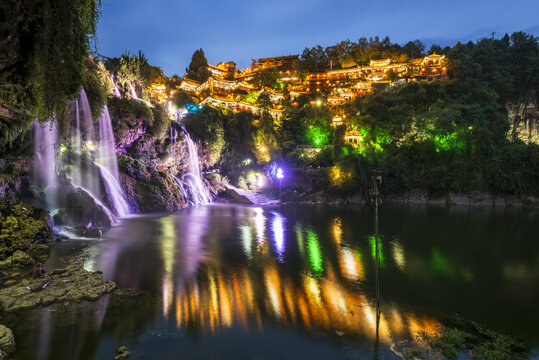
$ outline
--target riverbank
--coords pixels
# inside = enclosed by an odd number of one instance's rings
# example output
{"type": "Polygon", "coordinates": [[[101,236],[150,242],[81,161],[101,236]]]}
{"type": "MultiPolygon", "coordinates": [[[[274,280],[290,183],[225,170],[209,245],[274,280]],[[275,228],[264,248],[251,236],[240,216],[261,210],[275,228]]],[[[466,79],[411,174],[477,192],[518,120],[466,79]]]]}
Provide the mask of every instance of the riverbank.
{"type": "MultiPolygon", "coordinates": [[[[408,193],[397,195],[396,194],[382,195],[382,198],[385,203],[396,204],[412,204],[421,205],[452,206],[495,207],[501,208],[506,207],[530,207],[535,208],[539,207],[539,198],[531,195],[521,197],[509,194],[495,194],[487,192],[477,191],[466,193],[431,194],[425,191],[416,191],[408,193]]],[[[362,205],[369,204],[369,198],[361,193],[345,196],[323,192],[308,192],[302,193],[295,191],[291,191],[285,190],[282,196],[284,204],[325,205],[362,205]]]]}

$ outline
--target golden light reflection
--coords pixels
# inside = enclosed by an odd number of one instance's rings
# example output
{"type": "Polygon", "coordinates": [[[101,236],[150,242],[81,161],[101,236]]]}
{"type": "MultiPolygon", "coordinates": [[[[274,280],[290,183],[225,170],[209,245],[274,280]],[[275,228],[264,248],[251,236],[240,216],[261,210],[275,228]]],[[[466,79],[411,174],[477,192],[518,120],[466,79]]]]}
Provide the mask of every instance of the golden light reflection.
{"type": "Polygon", "coordinates": [[[342,275],[348,279],[354,281],[364,280],[363,264],[362,264],[359,252],[355,252],[353,249],[346,247],[342,247],[338,252],[338,260],[342,275]]]}
{"type": "MultiPolygon", "coordinates": [[[[261,274],[250,274],[246,269],[230,270],[211,269],[198,279],[198,286],[188,285],[181,291],[175,291],[175,301],[169,305],[176,309],[168,309],[176,315],[176,323],[178,328],[196,327],[204,331],[216,332],[223,328],[238,326],[247,329],[250,323],[262,329],[262,323],[269,320],[286,323],[291,323],[308,330],[333,332],[337,329],[349,336],[361,336],[374,340],[376,327],[376,306],[354,287],[350,288],[342,282],[332,267],[328,267],[326,276],[321,279],[305,275],[301,277],[301,283],[289,275],[280,273],[278,266],[274,264],[263,269],[261,274]]],[[[394,307],[389,307],[386,312],[382,311],[379,326],[379,340],[388,344],[395,337],[411,335],[418,331],[435,332],[439,324],[436,320],[403,312],[394,307]]],[[[167,284],[164,289],[171,291],[167,284]]]]}
{"type": "Polygon", "coordinates": [[[404,249],[401,243],[397,240],[393,240],[391,243],[392,247],[393,257],[395,261],[395,264],[400,268],[398,269],[404,270],[406,262],[404,249]]]}
{"type": "Polygon", "coordinates": [[[342,241],[342,222],[340,218],[338,217],[334,219],[332,227],[333,231],[333,236],[334,240],[337,245],[340,245],[342,241]]]}
{"type": "MultiPolygon", "coordinates": [[[[172,313],[177,327],[217,333],[222,329],[238,326],[246,329],[255,327],[263,331],[263,324],[268,322],[289,323],[309,331],[334,333],[338,329],[348,336],[374,339],[376,335],[376,306],[353,282],[364,279],[364,269],[359,252],[343,244],[340,222],[335,219],[333,233],[336,246],[337,263],[324,259],[325,266],[323,275],[318,275],[308,270],[302,273],[285,272],[280,264],[269,252],[256,254],[264,265],[254,269],[245,265],[229,266],[212,265],[189,280],[173,282],[175,241],[174,221],[164,220],[161,244],[161,249],[165,265],[162,279],[163,313],[166,319],[172,313]]],[[[382,343],[389,343],[397,337],[413,336],[417,331],[435,332],[439,325],[436,320],[404,312],[394,306],[388,305],[382,312],[379,324],[379,338],[382,343]]],[[[264,239],[265,219],[261,208],[255,208],[254,226],[249,230],[241,230],[242,234],[241,245],[247,255],[252,234],[256,234],[257,239],[264,239]]],[[[296,223],[295,229],[299,250],[308,251],[308,241],[313,241],[313,229],[304,229],[296,223]]],[[[310,257],[306,260],[308,266],[310,257]]]]}

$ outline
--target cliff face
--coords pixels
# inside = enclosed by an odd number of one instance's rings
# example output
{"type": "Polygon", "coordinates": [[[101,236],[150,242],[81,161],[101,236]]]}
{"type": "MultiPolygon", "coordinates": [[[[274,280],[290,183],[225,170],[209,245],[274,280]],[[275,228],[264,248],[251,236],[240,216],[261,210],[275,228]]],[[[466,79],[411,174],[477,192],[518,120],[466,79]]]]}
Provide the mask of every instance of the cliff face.
{"type": "Polygon", "coordinates": [[[532,143],[539,144],[539,108],[538,110],[535,94],[531,94],[528,98],[528,100],[523,102],[512,102],[507,104],[506,108],[510,122],[508,134],[509,139],[512,141],[520,140],[528,144],[532,143]]]}
{"type": "MultiPolygon", "coordinates": [[[[179,125],[172,123],[159,137],[150,132],[150,122],[146,115],[125,111],[125,104],[124,109],[111,107],[110,112],[115,136],[116,152],[119,157],[119,167],[122,186],[132,209],[137,212],[166,211],[176,211],[187,206],[186,192],[181,185],[181,176],[189,170],[188,148],[183,131],[179,125]]],[[[201,160],[204,169],[204,155],[201,160]]]]}

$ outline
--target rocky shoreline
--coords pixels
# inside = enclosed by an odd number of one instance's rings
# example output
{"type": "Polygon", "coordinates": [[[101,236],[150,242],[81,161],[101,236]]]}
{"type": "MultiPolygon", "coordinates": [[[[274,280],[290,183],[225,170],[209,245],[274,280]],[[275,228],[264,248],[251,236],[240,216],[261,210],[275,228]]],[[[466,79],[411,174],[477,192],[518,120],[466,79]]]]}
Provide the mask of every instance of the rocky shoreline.
{"type": "MultiPolygon", "coordinates": [[[[504,194],[497,194],[475,191],[467,193],[455,193],[451,192],[443,195],[437,195],[422,191],[417,191],[399,195],[382,195],[383,202],[390,204],[408,204],[419,205],[450,206],[491,207],[501,208],[506,207],[539,207],[539,198],[532,196],[533,195],[519,197],[514,195],[504,194]]],[[[364,195],[359,193],[348,196],[341,196],[328,194],[324,192],[318,192],[314,193],[289,193],[283,194],[283,204],[324,205],[364,205],[369,203],[369,199],[364,195]]]]}

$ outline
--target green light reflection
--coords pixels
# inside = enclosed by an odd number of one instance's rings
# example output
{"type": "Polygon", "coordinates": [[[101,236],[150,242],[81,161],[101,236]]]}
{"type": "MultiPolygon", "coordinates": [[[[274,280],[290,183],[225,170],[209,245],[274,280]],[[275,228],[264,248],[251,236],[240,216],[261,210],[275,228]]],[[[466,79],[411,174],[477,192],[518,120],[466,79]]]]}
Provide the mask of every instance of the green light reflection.
{"type": "Polygon", "coordinates": [[[307,229],[307,248],[312,269],[314,274],[318,276],[321,276],[324,270],[323,267],[323,260],[322,255],[319,244],[317,234],[311,229],[307,229]]]}
{"type": "MultiPolygon", "coordinates": [[[[371,248],[371,252],[373,260],[376,261],[376,244],[375,235],[373,234],[374,235],[369,235],[368,238],[371,248]]],[[[381,234],[379,237],[379,241],[378,245],[379,249],[380,265],[380,267],[384,267],[385,263],[383,253],[383,247],[382,240],[383,236],[381,234]]]]}

